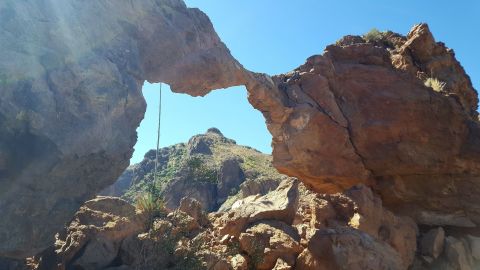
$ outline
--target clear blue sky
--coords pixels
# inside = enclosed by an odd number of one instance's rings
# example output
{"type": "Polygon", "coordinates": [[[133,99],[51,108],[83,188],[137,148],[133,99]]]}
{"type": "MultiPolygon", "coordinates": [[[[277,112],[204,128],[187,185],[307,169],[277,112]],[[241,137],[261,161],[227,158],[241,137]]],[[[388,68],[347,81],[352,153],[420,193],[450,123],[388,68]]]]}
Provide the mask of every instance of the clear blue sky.
{"type": "MultiPolygon", "coordinates": [[[[349,1],[301,0],[296,1],[278,0],[186,0],[188,7],[198,7],[210,17],[217,32],[234,56],[248,69],[273,75],[289,71],[301,64],[311,55],[321,53],[325,46],[348,34],[362,34],[375,27],[381,30],[391,30],[405,35],[414,23],[427,22],[437,40],[445,42],[447,46],[454,49],[456,55],[470,76],[476,89],[480,89],[480,55],[478,47],[480,43],[480,1],[475,0],[453,1],[442,0],[420,1],[416,0],[392,1],[379,0],[349,1]]],[[[193,135],[203,132],[210,127],[216,126],[228,137],[234,139],[240,144],[252,146],[265,153],[271,153],[271,137],[266,128],[262,115],[251,107],[246,98],[246,90],[241,87],[215,91],[202,98],[194,98],[181,94],[172,94],[166,86],[163,96],[163,109],[161,146],[165,146],[186,141],[193,135]]],[[[146,151],[155,147],[158,98],[158,85],[145,84],[143,91],[148,104],[145,118],[138,130],[139,137],[131,163],[139,162],[146,151]]]]}

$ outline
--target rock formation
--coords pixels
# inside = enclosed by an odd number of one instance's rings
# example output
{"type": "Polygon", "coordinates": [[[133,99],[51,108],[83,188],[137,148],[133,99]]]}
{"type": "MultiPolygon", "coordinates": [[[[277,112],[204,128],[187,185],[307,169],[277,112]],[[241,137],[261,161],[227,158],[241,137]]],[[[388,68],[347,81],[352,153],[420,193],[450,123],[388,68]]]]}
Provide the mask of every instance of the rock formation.
{"type": "Polygon", "coordinates": [[[102,269],[112,264],[117,257],[121,244],[126,237],[140,233],[144,231],[146,227],[146,216],[140,213],[137,213],[134,207],[126,202],[117,198],[105,197],[100,197],[86,202],[75,215],[73,220],[69,225],[64,232],[57,234],[55,246],[44,251],[44,258],[37,263],[41,269],[62,270],[71,268],[78,269],[102,269]],[[55,253],[56,257],[47,256],[55,253]]]}
{"type": "MultiPolygon", "coordinates": [[[[57,230],[71,218],[80,205],[113,182],[127,166],[136,138],[135,131],[146,109],[140,90],[144,81],[168,83],[174,91],[205,96],[210,90],[236,85],[247,85],[250,103],[263,113],[273,138],[273,164],[280,172],[296,177],[318,192],[332,193],[344,191],[362,183],[381,196],[384,205],[396,215],[408,215],[420,224],[458,228],[475,227],[480,223],[480,129],[477,110],[478,98],[468,76],[455,58],[453,51],[434,39],[426,24],[415,25],[406,37],[389,31],[373,37],[347,36],[326,48],[324,54],[310,57],[305,64],[289,73],[272,77],[247,71],[232,56],[216,34],[207,16],[196,9],[188,9],[181,0],[115,1],[7,1],[0,3],[0,27],[2,31],[0,65],[0,186],[0,255],[19,258],[42,251],[57,230]]],[[[374,259],[372,265],[380,267],[395,264],[402,269],[410,262],[411,255],[397,245],[402,245],[374,230],[378,224],[399,221],[383,210],[386,219],[358,231],[353,224],[343,228],[327,225],[326,232],[304,240],[322,242],[333,259],[330,263],[347,267],[354,262],[341,258],[362,252],[362,256],[374,259]],[[338,246],[330,248],[334,238],[339,239],[338,246]],[[363,245],[361,250],[349,243],[363,245]]],[[[444,251],[449,261],[456,260],[458,265],[471,265],[464,242],[451,235],[446,238],[444,251]]],[[[292,242],[285,248],[296,253],[297,247],[288,231],[278,232],[270,222],[241,231],[255,236],[263,228],[270,234],[292,242]]],[[[287,268],[293,259],[275,254],[265,262],[257,262],[263,267],[287,268]]],[[[297,261],[306,267],[327,261],[307,249],[301,252],[297,261]]],[[[200,140],[187,149],[189,154],[209,155],[208,147],[200,140]]],[[[227,261],[219,260],[218,264],[233,263],[245,266],[245,259],[237,254],[227,261]]],[[[341,208],[336,216],[344,214],[351,222],[361,220],[361,216],[349,216],[346,209],[341,208]]],[[[220,185],[217,189],[225,193],[231,186],[220,185]]],[[[224,167],[227,171],[235,166],[229,163],[224,167]]],[[[289,226],[290,220],[280,220],[289,226]]]]}
{"type": "Polygon", "coordinates": [[[396,216],[382,207],[380,199],[366,186],[359,185],[343,193],[328,195],[316,193],[306,189],[304,185],[294,180],[286,180],[276,189],[263,196],[255,195],[239,201],[231,210],[206,216],[199,203],[192,199],[183,199],[180,208],[153,221],[149,230],[142,232],[140,223],[130,222],[127,227],[124,221],[145,220],[141,212],[114,210],[118,208],[127,209],[120,199],[102,198],[87,202],[76,215],[65,234],[61,233],[53,248],[32,260],[31,267],[40,270],[63,269],[76,266],[80,269],[116,270],[141,269],[235,269],[239,270],[262,269],[407,269],[415,259],[417,227],[411,218],[396,216]]]}
{"type": "Polygon", "coordinates": [[[422,224],[474,227],[480,223],[480,127],[477,110],[478,98],[469,78],[455,58],[453,51],[440,42],[435,42],[426,24],[421,24],[413,27],[406,37],[390,32],[383,33],[374,40],[366,40],[359,36],[347,36],[326,48],[324,54],[310,57],[305,64],[289,73],[272,77],[253,74],[247,86],[250,94],[249,99],[253,106],[263,112],[269,129],[273,136],[273,165],[281,172],[298,178],[319,192],[338,192],[359,183],[370,185],[381,195],[385,205],[396,212],[409,215],[422,224]],[[425,85],[432,81],[438,82],[433,88],[425,85]]]}
{"type": "Polygon", "coordinates": [[[128,165],[136,139],[136,130],[145,113],[145,102],[140,91],[144,81],[169,83],[176,91],[187,91],[193,95],[204,95],[210,90],[241,84],[241,67],[217,36],[207,16],[197,9],[188,9],[181,0],[117,1],[21,1],[9,0],[0,2],[1,55],[0,60],[0,172],[0,255],[20,258],[43,250],[53,235],[70,219],[81,204],[115,180],[128,165]]]}
{"type": "MultiPolygon", "coordinates": [[[[237,145],[235,141],[227,138],[216,128],[211,128],[206,133],[193,136],[186,144],[182,143],[163,148],[159,150],[158,176],[156,186],[168,209],[177,209],[182,198],[187,197],[196,199],[202,206],[205,211],[210,212],[220,209],[226,210],[238,199],[257,194],[263,195],[276,188],[281,181],[287,177],[278,173],[272,165],[272,157],[246,146],[237,145]]],[[[154,149],[146,153],[144,158],[140,163],[132,165],[122,174],[116,182],[104,190],[101,195],[121,197],[133,203],[137,197],[151,188],[154,181],[154,171],[156,154],[154,149]]]]}

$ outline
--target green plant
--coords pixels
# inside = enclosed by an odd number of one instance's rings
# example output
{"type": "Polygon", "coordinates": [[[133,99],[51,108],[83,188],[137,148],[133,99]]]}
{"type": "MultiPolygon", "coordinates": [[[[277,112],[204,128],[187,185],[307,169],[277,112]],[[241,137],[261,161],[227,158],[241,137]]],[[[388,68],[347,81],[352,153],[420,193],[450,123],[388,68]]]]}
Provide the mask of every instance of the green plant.
{"type": "Polygon", "coordinates": [[[135,206],[137,210],[146,214],[148,223],[147,225],[149,228],[152,224],[155,218],[162,217],[166,216],[166,210],[164,202],[162,198],[155,192],[146,192],[141,194],[136,198],[135,202],[135,206]]]}
{"type": "Polygon", "coordinates": [[[199,156],[194,156],[187,159],[187,166],[189,170],[189,177],[196,180],[201,182],[205,182],[216,183],[217,181],[217,171],[213,168],[212,168],[199,156]]]}
{"type": "Polygon", "coordinates": [[[363,35],[363,38],[368,42],[378,42],[382,40],[384,35],[383,34],[382,32],[375,28],[374,28],[370,30],[370,31],[363,35]]]}
{"type": "Polygon", "coordinates": [[[436,91],[439,92],[443,91],[445,87],[446,83],[439,80],[435,78],[427,78],[427,80],[425,80],[424,85],[431,88],[436,91]]]}
{"type": "MultiPolygon", "coordinates": [[[[178,229],[178,226],[184,226],[184,224],[177,224],[172,226],[163,228],[152,226],[148,233],[148,237],[150,242],[146,247],[142,241],[143,254],[146,256],[141,257],[140,263],[136,269],[159,269],[182,270],[201,270],[206,269],[197,255],[197,252],[201,251],[202,241],[190,240],[188,245],[179,245],[180,241],[186,241],[185,237],[188,233],[187,227],[178,229]]],[[[182,219],[185,217],[179,217],[177,212],[173,219],[182,219]]]]}
{"type": "Polygon", "coordinates": [[[194,156],[187,159],[187,164],[192,171],[194,171],[199,170],[202,166],[203,165],[203,161],[201,157],[197,156],[194,156]]]}

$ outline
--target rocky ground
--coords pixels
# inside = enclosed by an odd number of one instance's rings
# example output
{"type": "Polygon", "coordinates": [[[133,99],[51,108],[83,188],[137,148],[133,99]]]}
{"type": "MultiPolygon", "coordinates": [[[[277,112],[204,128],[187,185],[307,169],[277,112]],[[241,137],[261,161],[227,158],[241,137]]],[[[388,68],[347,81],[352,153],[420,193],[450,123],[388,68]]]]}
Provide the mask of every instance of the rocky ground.
{"type": "Polygon", "coordinates": [[[125,201],[112,197],[99,197],[84,204],[64,231],[57,234],[55,244],[43,253],[29,260],[26,269],[49,270],[80,269],[88,270],[171,269],[210,269],[223,270],[274,269],[278,270],[297,269],[313,270],[324,269],[474,269],[480,262],[480,238],[466,234],[459,236],[447,232],[441,227],[419,229],[412,218],[397,216],[383,207],[381,199],[373,193],[371,189],[363,185],[356,186],[343,192],[330,195],[315,193],[296,180],[286,179],[274,190],[264,195],[255,195],[239,200],[227,211],[207,214],[198,201],[190,198],[183,198],[179,207],[149,221],[148,213],[140,211],[125,201]]]}

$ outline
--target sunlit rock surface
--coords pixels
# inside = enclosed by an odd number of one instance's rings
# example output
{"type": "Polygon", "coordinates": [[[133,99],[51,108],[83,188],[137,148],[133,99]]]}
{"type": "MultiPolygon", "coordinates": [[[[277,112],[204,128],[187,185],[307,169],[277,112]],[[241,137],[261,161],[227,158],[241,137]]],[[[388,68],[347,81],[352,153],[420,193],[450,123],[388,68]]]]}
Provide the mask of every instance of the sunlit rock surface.
{"type": "Polygon", "coordinates": [[[82,203],[113,182],[127,166],[136,140],[136,129],[146,109],[140,88],[145,81],[169,83],[173,90],[197,96],[207,94],[210,90],[236,85],[247,85],[251,104],[263,113],[272,136],[274,166],[283,173],[297,177],[317,191],[331,193],[345,190],[359,183],[369,185],[379,194],[388,210],[411,216],[420,224],[462,227],[474,227],[480,223],[480,129],[477,110],[478,99],[468,76],[455,58],[453,51],[436,42],[425,24],[415,26],[407,36],[389,32],[374,40],[348,36],[327,47],[323,55],[311,56],[304,65],[289,73],[272,77],[245,71],[219,39],[207,17],[197,9],[187,9],[183,2],[174,0],[118,1],[9,1],[0,2],[1,55],[0,60],[0,214],[0,255],[20,258],[41,251],[56,232],[67,222],[82,203]],[[436,79],[442,87],[437,89],[425,85],[428,79],[436,79]]]}
{"type": "Polygon", "coordinates": [[[70,219],[81,204],[115,180],[128,165],[136,139],[136,130],[145,113],[145,102],[140,91],[144,81],[169,83],[175,91],[188,91],[193,95],[204,95],[210,90],[240,84],[237,73],[241,68],[217,36],[207,16],[197,9],[188,9],[183,2],[174,0],[118,1],[50,1],[46,0],[32,1],[9,0],[0,2],[0,48],[2,52],[0,58],[0,217],[0,256],[23,257],[41,251],[56,232],[70,219]]]}
{"type": "Polygon", "coordinates": [[[364,183],[373,187],[381,195],[385,205],[396,212],[412,216],[421,224],[466,227],[475,227],[480,221],[480,127],[477,110],[478,98],[469,78],[455,57],[453,50],[446,48],[443,43],[435,42],[426,24],[415,25],[406,37],[387,31],[374,40],[367,41],[359,36],[346,36],[333,45],[327,46],[323,54],[310,57],[305,64],[289,73],[275,76],[253,75],[248,84],[250,102],[265,116],[268,127],[273,136],[273,161],[276,168],[287,175],[297,177],[317,191],[330,193],[344,190],[358,183],[364,183]],[[427,87],[429,80],[435,79],[441,87],[427,87]]]}
{"type": "Polygon", "coordinates": [[[384,269],[407,270],[415,258],[417,226],[411,218],[397,216],[384,208],[380,199],[367,186],[359,185],[343,193],[331,194],[319,194],[307,189],[302,183],[290,179],[282,182],[279,187],[263,196],[259,194],[247,197],[239,201],[239,205],[223,213],[212,213],[207,216],[201,209],[201,204],[193,199],[183,199],[179,208],[156,219],[143,231],[140,221],[146,217],[141,212],[135,212],[123,200],[103,197],[86,202],[76,214],[73,220],[49,250],[30,260],[31,269],[40,270],[90,269],[235,269],[239,270],[256,269],[384,269]]]}

